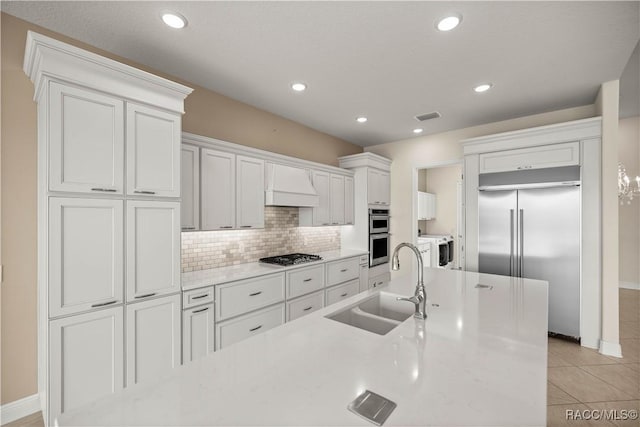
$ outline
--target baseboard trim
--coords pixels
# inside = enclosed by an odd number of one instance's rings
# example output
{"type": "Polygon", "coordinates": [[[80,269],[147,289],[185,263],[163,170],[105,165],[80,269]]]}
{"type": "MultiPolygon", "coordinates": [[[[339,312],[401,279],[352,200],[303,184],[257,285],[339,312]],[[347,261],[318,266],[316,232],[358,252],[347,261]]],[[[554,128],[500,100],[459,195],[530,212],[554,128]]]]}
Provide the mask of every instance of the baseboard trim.
{"type": "Polygon", "coordinates": [[[629,289],[636,290],[640,290],[640,283],[628,282],[624,281],[620,281],[619,284],[619,288],[629,289]]]}
{"type": "Polygon", "coordinates": [[[0,407],[0,425],[4,425],[37,412],[41,410],[39,396],[35,394],[6,404],[5,404],[0,407]]]}
{"type": "Polygon", "coordinates": [[[618,343],[608,342],[601,339],[599,349],[599,353],[605,355],[620,358],[624,357],[622,355],[621,345],[618,343]]]}

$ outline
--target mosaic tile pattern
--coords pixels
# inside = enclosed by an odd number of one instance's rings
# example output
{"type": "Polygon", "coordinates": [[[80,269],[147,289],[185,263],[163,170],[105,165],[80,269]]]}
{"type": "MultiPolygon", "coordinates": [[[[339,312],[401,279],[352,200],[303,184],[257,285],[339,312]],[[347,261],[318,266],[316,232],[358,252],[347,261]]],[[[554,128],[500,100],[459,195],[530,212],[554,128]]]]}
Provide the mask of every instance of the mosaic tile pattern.
{"type": "Polygon", "coordinates": [[[340,227],[299,227],[298,207],[278,207],[266,206],[265,211],[265,228],[252,230],[208,231],[182,233],[182,272],[194,271],[258,261],[258,258],[296,252],[314,253],[340,249],[340,227]]]}

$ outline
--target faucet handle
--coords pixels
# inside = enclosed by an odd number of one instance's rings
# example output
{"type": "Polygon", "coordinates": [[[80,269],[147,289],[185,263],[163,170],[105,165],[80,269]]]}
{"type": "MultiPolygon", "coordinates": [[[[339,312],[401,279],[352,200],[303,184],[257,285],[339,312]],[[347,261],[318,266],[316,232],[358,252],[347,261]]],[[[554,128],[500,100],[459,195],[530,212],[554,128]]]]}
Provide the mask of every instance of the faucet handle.
{"type": "Polygon", "coordinates": [[[419,302],[418,298],[416,296],[412,296],[410,297],[397,297],[396,300],[399,301],[405,301],[410,302],[416,304],[420,303],[419,302]]]}

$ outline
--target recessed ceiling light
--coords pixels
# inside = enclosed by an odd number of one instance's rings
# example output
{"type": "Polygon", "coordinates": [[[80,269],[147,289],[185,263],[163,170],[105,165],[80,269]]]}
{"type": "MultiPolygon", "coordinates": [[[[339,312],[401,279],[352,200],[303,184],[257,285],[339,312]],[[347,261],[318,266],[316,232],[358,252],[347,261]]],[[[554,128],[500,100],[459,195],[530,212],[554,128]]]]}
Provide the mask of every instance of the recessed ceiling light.
{"type": "Polygon", "coordinates": [[[475,87],[474,90],[475,92],[480,93],[485,92],[492,88],[493,84],[489,83],[484,83],[486,84],[481,84],[475,87]]]}
{"type": "Polygon", "coordinates": [[[360,123],[364,123],[368,121],[367,117],[361,116],[356,118],[356,121],[360,123]]]}
{"type": "Polygon", "coordinates": [[[418,134],[422,133],[423,131],[423,129],[421,128],[415,128],[417,129],[413,129],[413,133],[418,134]]]}
{"type": "Polygon", "coordinates": [[[296,82],[292,84],[291,87],[294,91],[301,92],[305,90],[306,90],[307,86],[306,84],[300,82],[296,82]]]}
{"type": "Polygon", "coordinates": [[[162,15],[162,19],[164,23],[168,26],[172,28],[179,29],[184,28],[187,24],[187,20],[181,15],[177,13],[173,12],[164,12],[162,15]]]}
{"type": "Polygon", "coordinates": [[[462,16],[458,14],[452,14],[438,20],[436,24],[436,28],[440,31],[446,32],[451,30],[457,27],[462,20],[462,16]]]}

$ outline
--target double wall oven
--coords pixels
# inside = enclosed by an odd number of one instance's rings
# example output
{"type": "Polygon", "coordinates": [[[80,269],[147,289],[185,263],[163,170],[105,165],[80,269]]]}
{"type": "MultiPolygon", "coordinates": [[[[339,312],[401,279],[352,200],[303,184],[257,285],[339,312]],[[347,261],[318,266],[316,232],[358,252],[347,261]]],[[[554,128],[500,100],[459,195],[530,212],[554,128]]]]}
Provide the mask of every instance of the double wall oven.
{"type": "Polygon", "coordinates": [[[389,226],[390,218],[388,209],[369,209],[369,266],[371,267],[389,262],[390,252],[390,241],[389,226]]]}

